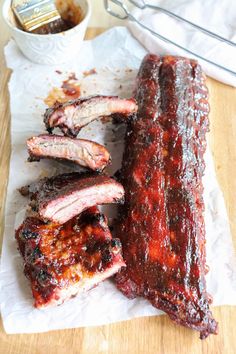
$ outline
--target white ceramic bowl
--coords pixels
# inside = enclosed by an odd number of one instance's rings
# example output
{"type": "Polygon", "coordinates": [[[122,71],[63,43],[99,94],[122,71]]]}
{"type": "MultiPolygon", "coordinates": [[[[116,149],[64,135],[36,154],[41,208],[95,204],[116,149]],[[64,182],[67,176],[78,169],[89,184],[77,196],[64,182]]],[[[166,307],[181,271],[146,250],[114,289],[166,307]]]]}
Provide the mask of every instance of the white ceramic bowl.
{"type": "Polygon", "coordinates": [[[47,35],[34,34],[26,32],[17,28],[13,20],[12,11],[10,5],[12,0],[5,0],[3,7],[3,17],[10,30],[12,36],[21,50],[27,58],[36,63],[53,65],[65,62],[73,56],[78,55],[82,43],[84,38],[91,12],[91,7],[90,0],[73,0],[74,4],[80,6],[83,14],[83,20],[76,26],[66,31],[55,34],[45,34],[47,35]]]}

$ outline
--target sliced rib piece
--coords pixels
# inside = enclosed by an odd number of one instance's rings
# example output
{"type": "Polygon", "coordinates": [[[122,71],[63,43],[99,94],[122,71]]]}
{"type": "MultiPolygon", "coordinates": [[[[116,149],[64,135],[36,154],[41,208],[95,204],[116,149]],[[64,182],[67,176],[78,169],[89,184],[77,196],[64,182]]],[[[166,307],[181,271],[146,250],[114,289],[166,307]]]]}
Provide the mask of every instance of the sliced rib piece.
{"type": "Polygon", "coordinates": [[[90,289],[102,281],[116,273],[120,268],[125,265],[122,258],[120,241],[117,239],[112,239],[105,217],[98,211],[96,207],[92,207],[79,216],[72,219],[63,225],[50,223],[46,223],[35,217],[27,217],[23,223],[16,232],[16,237],[20,252],[24,260],[24,269],[25,275],[29,278],[35,303],[35,307],[40,308],[58,305],[79,293],[90,289]]]}
{"type": "Polygon", "coordinates": [[[84,167],[89,168],[95,171],[102,171],[107,165],[110,161],[110,155],[105,147],[95,142],[83,139],[75,139],[67,137],[56,135],[43,134],[41,135],[32,137],[27,140],[27,144],[29,155],[29,161],[38,161],[42,158],[50,158],[71,161],[79,165],[84,167]]]}
{"type": "Polygon", "coordinates": [[[21,188],[20,192],[24,195],[30,194],[29,195],[33,203],[34,210],[36,210],[41,218],[62,224],[92,206],[119,202],[123,202],[124,194],[124,190],[121,184],[117,182],[113,179],[105,175],[71,173],[54,176],[50,178],[45,178],[29,186],[21,188]]]}
{"type": "Polygon", "coordinates": [[[175,322],[200,331],[201,338],[205,338],[211,333],[217,334],[217,325],[209,308],[210,298],[206,292],[205,241],[204,210],[202,176],[204,171],[204,161],[203,156],[206,146],[205,134],[208,129],[208,114],[209,108],[207,100],[208,94],[204,76],[198,64],[193,60],[178,57],[168,56],[162,58],[149,54],[144,60],[139,71],[137,81],[136,96],[139,106],[137,118],[129,123],[126,139],[126,144],[121,172],[121,181],[124,185],[126,196],[124,207],[120,208],[120,218],[116,230],[116,236],[122,240],[124,259],[128,267],[116,276],[117,287],[128,297],[142,296],[149,300],[154,306],[166,312],[175,322]]]}
{"type": "Polygon", "coordinates": [[[90,97],[77,99],[60,104],[57,104],[52,107],[47,109],[44,116],[44,121],[49,134],[55,127],[59,127],[64,134],[72,137],[76,136],[82,127],[99,118],[112,115],[130,116],[137,112],[137,106],[134,99],[122,99],[115,96],[92,96],[90,97]]]}

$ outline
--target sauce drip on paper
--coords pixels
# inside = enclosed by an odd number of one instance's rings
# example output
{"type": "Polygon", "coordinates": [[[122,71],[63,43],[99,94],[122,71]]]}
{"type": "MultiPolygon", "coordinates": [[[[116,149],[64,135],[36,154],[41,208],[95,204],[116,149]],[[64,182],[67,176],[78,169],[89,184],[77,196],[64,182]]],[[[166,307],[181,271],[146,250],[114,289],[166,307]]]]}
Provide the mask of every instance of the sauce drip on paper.
{"type": "Polygon", "coordinates": [[[76,98],[80,97],[81,93],[80,88],[80,84],[74,73],[71,73],[68,78],[62,82],[61,87],[55,87],[51,89],[48,95],[44,100],[45,104],[50,107],[54,105],[56,102],[63,103],[76,98]]]}
{"type": "MultiPolygon", "coordinates": [[[[81,96],[81,94],[80,83],[75,74],[76,73],[71,73],[68,77],[68,78],[63,81],[60,87],[53,87],[50,91],[48,95],[44,100],[44,102],[47,106],[51,107],[52,106],[57,102],[62,103],[75,99],[81,96]]],[[[97,72],[95,68],[83,72],[83,77],[87,77],[88,76],[97,74],[97,72]]],[[[61,70],[56,70],[57,75],[58,74],[62,74],[61,70]]]]}

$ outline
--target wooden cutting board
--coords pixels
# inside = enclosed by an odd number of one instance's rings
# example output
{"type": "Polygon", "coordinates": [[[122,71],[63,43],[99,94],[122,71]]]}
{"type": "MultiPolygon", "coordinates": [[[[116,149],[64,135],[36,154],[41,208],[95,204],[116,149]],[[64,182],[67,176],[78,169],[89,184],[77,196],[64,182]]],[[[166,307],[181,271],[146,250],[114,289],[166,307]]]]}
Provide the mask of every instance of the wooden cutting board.
{"type": "MultiPolygon", "coordinates": [[[[213,308],[214,317],[219,321],[219,336],[212,336],[202,342],[198,337],[198,333],[174,324],[165,316],[161,316],[146,318],[141,318],[105,326],[91,328],[75,329],[28,335],[6,335],[0,323],[0,354],[43,354],[47,353],[54,354],[68,354],[79,353],[83,354],[112,353],[117,354],[121,353],[170,354],[199,354],[203,353],[218,354],[231,354],[236,353],[235,327],[236,323],[236,307],[227,306],[213,308]]],[[[212,79],[208,79],[207,82],[210,92],[211,115],[210,113],[211,130],[209,137],[210,146],[213,153],[218,180],[220,184],[224,194],[234,240],[234,246],[236,247],[236,113],[236,89],[222,84],[212,79]]],[[[7,85],[10,76],[10,72],[5,66],[2,52],[0,58],[0,166],[0,234],[2,238],[3,226],[3,218],[5,195],[8,178],[8,174],[10,151],[10,143],[9,126],[10,118],[7,85]]],[[[9,37],[5,27],[0,23],[1,34],[0,39],[1,50],[9,37]]],[[[104,30],[91,28],[87,32],[87,38],[92,38],[104,30]]]]}

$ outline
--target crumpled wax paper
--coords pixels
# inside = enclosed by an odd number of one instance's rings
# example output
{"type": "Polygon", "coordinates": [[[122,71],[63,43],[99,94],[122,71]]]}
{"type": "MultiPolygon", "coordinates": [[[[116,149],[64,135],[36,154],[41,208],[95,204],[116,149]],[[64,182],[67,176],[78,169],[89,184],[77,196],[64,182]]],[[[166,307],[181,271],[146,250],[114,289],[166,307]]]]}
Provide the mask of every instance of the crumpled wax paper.
{"type": "MultiPolygon", "coordinates": [[[[12,152],[6,206],[5,228],[2,251],[0,281],[0,293],[1,313],[6,333],[29,333],[76,327],[95,326],[131,319],[136,317],[157,315],[162,313],[141,298],[129,300],[118,291],[111,280],[107,280],[88,292],[74,298],[60,306],[49,309],[40,310],[33,308],[33,301],[29,284],[23,273],[23,262],[18,252],[14,234],[15,229],[23,219],[28,200],[20,195],[16,189],[40,177],[68,170],[66,165],[53,161],[44,160],[32,163],[27,163],[26,139],[34,134],[42,133],[45,129],[42,119],[42,115],[46,107],[43,101],[52,87],[59,87],[63,79],[67,78],[69,73],[74,72],[81,81],[81,90],[83,95],[96,94],[114,94],[123,97],[128,97],[132,95],[135,77],[141,61],[146,52],[140,44],[134,39],[126,28],[121,27],[112,29],[91,41],[85,41],[78,58],[73,58],[66,64],[54,67],[37,65],[32,63],[25,58],[11,39],[5,49],[7,64],[13,71],[9,84],[11,115],[12,119],[11,128],[12,152]],[[96,67],[97,74],[83,77],[82,72],[96,67]],[[60,70],[62,74],[58,74],[55,70],[60,70]]],[[[210,267],[210,271],[207,276],[207,288],[214,298],[214,305],[231,304],[236,306],[236,269],[232,243],[223,196],[216,180],[211,154],[207,151],[206,156],[206,170],[204,180],[205,190],[204,194],[206,206],[205,218],[206,222],[207,256],[207,262],[210,267]]],[[[111,152],[113,163],[108,172],[113,173],[120,167],[123,149],[123,139],[125,127],[121,125],[113,126],[111,123],[94,122],[82,130],[79,136],[105,144],[111,152]]],[[[106,207],[106,213],[111,217],[115,212],[114,207],[106,207]]]]}

